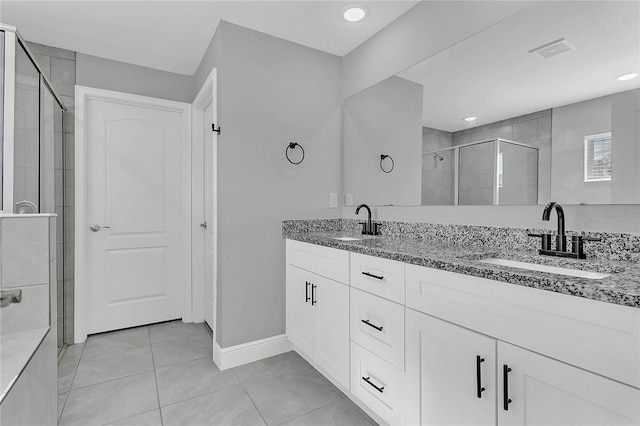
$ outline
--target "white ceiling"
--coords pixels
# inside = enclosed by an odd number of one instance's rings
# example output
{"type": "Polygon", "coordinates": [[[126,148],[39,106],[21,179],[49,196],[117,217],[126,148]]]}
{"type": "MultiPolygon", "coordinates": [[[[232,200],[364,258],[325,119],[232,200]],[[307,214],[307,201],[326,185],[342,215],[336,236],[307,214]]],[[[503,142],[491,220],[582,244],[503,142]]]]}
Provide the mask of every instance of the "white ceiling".
{"type": "Polygon", "coordinates": [[[547,1],[531,7],[479,33],[399,74],[402,77],[424,85],[423,122],[425,126],[447,131],[455,131],[494,122],[529,113],[640,87],[640,78],[622,82],[615,79],[619,75],[640,71],[640,2],[611,1],[563,2],[547,1]],[[562,38],[573,44],[578,49],[544,60],[528,51],[562,38]],[[475,123],[468,124],[462,120],[469,115],[479,117],[475,123]]]}
{"type": "Polygon", "coordinates": [[[358,23],[349,23],[341,17],[341,9],[355,2],[347,1],[166,1],[53,1],[1,0],[0,5],[0,19],[2,23],[15,25],[26,40],[92,55],[186,75],[194,74],[213,35],[220,19],[339,56],[343,56],[418,3],[418,1],[355,1],[368,9],[368,17],[358,23]]]}

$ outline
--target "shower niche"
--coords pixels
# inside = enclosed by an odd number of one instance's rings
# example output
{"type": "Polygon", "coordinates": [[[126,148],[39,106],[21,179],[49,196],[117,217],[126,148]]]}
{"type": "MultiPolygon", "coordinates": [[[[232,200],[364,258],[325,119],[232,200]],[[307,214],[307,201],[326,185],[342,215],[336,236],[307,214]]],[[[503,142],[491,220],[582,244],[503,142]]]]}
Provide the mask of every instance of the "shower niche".
{"type": "Polygon", "coordinates": [[[538,203],[538,172],[539,150],[533,146],[500,138],[485,141],[475,142],[422,153],[422,205],[531,205],[538,203]]]}

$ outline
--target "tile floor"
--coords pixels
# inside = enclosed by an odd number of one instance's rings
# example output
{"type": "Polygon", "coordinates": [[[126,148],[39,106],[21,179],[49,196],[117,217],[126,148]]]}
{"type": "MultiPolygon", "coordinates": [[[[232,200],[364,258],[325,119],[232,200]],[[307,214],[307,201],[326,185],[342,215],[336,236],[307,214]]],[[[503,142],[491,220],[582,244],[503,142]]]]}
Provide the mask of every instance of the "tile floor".
{"type": "Polygon", "coordinates": [[[186,324],[179,321],[164,323],[90,336],[84,345],[74,345],[68,349],[58,367],[58,413],[60,425],[265,425],[367,425],[376,424],[343,394],[296,353],[291,352],[221,372],[212,361],[212,342],[210,334],[202,324],[186,324]]]}

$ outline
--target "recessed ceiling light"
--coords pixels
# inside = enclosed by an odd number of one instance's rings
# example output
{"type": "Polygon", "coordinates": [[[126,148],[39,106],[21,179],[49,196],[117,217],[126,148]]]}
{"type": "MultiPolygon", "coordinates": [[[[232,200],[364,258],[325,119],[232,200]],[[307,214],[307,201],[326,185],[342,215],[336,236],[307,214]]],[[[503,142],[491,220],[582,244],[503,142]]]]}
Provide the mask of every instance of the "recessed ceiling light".
{"type": "Polygon", "coordinates": [[[365,18],[367,14],[365,9],[363,7],[359,6],[352,5],[347,7],[342,11],[344,19],[350,22],[357,22],[365,18]]]}
{"type": "Polygon", "coordinates": [[[468,122],[472,122],[476,121],[477,117],[473,116],[468,116],[470,117],[466,117],[465,116],[464,121],[468,122]]]}
{"type": "Polygon", "coordinates": [[[624,74],[617,77],[615,78],[620,81],[625,81],[630,80],[634,78],[638,77],[639,74],[637,73],[631,73],[627,74],[624,74]]]}

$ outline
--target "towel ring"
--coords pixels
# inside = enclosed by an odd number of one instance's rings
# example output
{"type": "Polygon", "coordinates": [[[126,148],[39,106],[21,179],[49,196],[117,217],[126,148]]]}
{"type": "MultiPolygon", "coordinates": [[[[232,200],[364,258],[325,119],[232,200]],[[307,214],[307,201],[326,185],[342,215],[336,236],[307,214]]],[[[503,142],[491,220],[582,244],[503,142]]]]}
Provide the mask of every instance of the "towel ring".
{"type": "Polygon", "coordinates": [[[380,157],[380,167],[384,173],[389,173],[393,170],[395,165],[394,161],[392,157],[388,155],[382,154],[380,157]],[[391,160],[391,168],[387,170],[385,169],[383,165],[383,161],[387,158],[391,160]]]}
{"type": "Polygon", "coordinates": [[[288,161],[292,164],[296,165],[302,163],[304,159],[305,155],[305,154],[304,150],[300,144],[291,141],[285,150],[285,154],[288,161]],[[300,161],[296,162],[292,161],[289,156],[289,149],[294,149],[297,147],[301,148],[302,153],[302,157],[300,161]]]}

